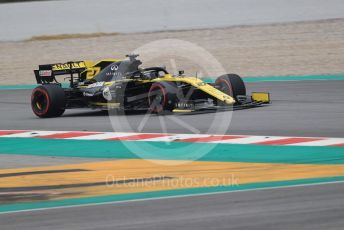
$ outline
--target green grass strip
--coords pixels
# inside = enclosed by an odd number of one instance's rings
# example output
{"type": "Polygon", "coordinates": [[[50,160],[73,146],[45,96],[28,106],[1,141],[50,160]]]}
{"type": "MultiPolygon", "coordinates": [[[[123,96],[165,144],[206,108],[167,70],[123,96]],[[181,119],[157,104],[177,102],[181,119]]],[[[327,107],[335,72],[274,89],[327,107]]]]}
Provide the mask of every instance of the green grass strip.
{"type": "Polygon", "coordinates": [[[91,205],[109,203],[138,200],[162,198],[184,196],[197,195],[213,193],[219,193],[239,191],[258,189],[304,185],[337,182],[344,181],[344,177],[331,177],[317,178],[293,180],[270,182],[264,182],[244,184],[214,187],[205,187],[159,191],[149,192],[135,193],[112,195],[70,199],[47,201],[38,202],[18,203],[14,204],[0,205],[0,213],[12,212],[29,210],[54,208],[59,207],[74,206],[91,205]]]}
{"type": "Polygon", "coordinates": [[[84,140],[49,139],[29,138],[0,138],[0,154],[14,154],[27,155],[50,156],[76,157],[97,158],[132,159],[151,159],[174,160],[191,160],[206,161],[229,162],[279,163],[306,164],[344,164],[344,147],[320,147],[298,146],[278,146],[238,144],[219,144],[201,143],[165,142],[126,141],[84,140]],[[204,154],[201,154],[202,150],[204,154]]]}

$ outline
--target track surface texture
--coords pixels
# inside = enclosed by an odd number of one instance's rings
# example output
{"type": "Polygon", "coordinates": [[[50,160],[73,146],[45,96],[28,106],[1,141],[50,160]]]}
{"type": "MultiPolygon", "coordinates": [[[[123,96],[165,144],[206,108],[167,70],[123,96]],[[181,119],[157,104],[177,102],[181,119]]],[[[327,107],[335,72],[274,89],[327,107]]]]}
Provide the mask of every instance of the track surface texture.
{"type": "MultiPolygon", "coordinates": [[[[273,189],[191,197],[143,201],[82,207],[67,208],[8,214],[0,214],[1,230],[14,229],[76,229],[188,229],[325,229],[342,229],[344,222],[342,218],[344,204],[343,183],[338,184],[316,185],[301,187],[273,189]]],[[[344,95],[344,81],[290,81],[286,82],[260,82],[247,84],[249,91],[270,91],[272,96],[272,105],[264,107],[234,112],[230,128],[227,133],[232,134],[265,135],[343,137],[344,109],[342,99],[344,95]]],[[[10,91],[2,90],[0,96],[1,129],[56,130],[84,130],[113,131],[110,120],[106,113],[86,110],[70,110],[62,118],[46,119],[38,119],[32,114],[29,102],[30,96],[30,90],[14,90],[10,91]]],[[[192,115],[172,116],[187,122],[202,133],[208,133],[207,120],[212,119],[215,113],[192,115]]],[[[129,125],[125,125],[120,119],[121,126],[115,125],[115,131],[134,131],[146,114],[132,114],[119,117],[128,121],[129,125]]],[[[158,116],[151,116],[143,128],[142,132],[163,132],[158,116]]],[[[176,124],[165,122],[167,132],[188,133],[194,131],[176,124]]],[[[28,157],[21,161],[29,161],[46,162],[48,158],[28,157]]],[[[15,166],[16,156],[5,158],[15,166]]],[[[72,163],[72,160],[61,159],[61,163],[72,163]]],[[[162,116],[166,121],[170,121],[169,116],[162,116]]],[[[231,112],[223,112],[230,117],[231,112]]],[[[26,166],[24,162],[17,165],[26,166]]]]}
{"type": "Polygon", "coordinates": [[[166,229],[202,229],[206,230],[213,229],[284,229],[321,230],[326,229],[337,230],[342,229],[344,222],[342,217],[344,210],[344,183],[326,185],[314,185],[303,187],[286,188],[250,191],[232,193],[158,200],[139,201],[119,204],[108,204],[96,206],[68,208],[20,213],[4,214],[0,215],[1,230],[17,229],[38,230],[48,228],[52,230],[69,229],[77,230],[86,229],[116,230],[123,229],[147,229],[151,230],[166,229]]]}
{"type": "Polygon", "coordinates": [[[78,158],[76,157],[53,157],[47,156],[49,157],[35,156],[29,156],[17,155],[1,154],[0,157],[0,168],[2,169],[32,167],[45,166],[49,166],[65,164],[81,163],[86,162],[91,162],[99,160],[99,159],[78,158]]]}
{"type": "Polygon", "coordinates": [[[68,110],[62,118],[38,119],[32,113],[29,102],[31,90],[0,91],[0,112],[1,116],[0,125],[1,129],[36,130],[61,130],[72,131],[85,130],[89,131],[144,132],[195,133],[216,134],[217,130],[210,128],[210,122],[216,122],[229,123],[232,114],[232,119],[226,134],[257,135],[339,137],[343,137],[344,111],[343,101],[344,95],[344,81],[291,81],[287,82],[263,82],[247,84],[249,91],[270,91],[272,99],[272,104],[264,107],[231,112],[222,112],[221,119],[217,120],[215,113],[191,115],[146,116],[146,114],[131,114],[124,116],[114,116],[111,123],[107,113],[85,109],[81,110],[68,110]],[[228,120],[223,120],[228,114],[228,120]],[[142,129],[138,130],[141,124],[142,129]],[[185,123],[189,125],[183,127],[185,123]],[[164,122],[165,126],[160,123],[164,122]]]}

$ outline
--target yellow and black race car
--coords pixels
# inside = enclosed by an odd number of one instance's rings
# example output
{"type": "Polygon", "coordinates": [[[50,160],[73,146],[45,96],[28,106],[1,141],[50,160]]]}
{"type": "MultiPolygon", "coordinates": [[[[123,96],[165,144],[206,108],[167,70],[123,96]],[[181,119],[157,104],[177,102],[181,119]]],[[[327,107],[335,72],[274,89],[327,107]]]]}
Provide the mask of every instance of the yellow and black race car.
{"type": "Polygon", "coordinates": [[[236,74],[228,74],[218,77],[214,83],[207,83],[196,77],[185,76],[182,70],[177,76],[170,75],[165,68],[160,67],[140,68],[142,62],[137,59],[137,55],[127,55],[127,59],[122,60],[114,59],[108,59],[95,63],[88,61],[69,62],[62,64],[56,64],[40,65],[38,70],[34,70],[38,86],[32,91],[31,102],[33,112],[40,118],[61,116],[66,109],[79,108],[89,108],[105,110],[117,109],[122,110],[148,110],[154,113],[163,113],[167,112],[184,113],[198,111],[204,111],[221,109],[246,108],[257,106],[270,102],[269,93],[254,93],[247,97],[244,81],[236,74]],[[55,79],[59,75],[67,75],[70,79],[69,87],[65,87],[55,79]]]}

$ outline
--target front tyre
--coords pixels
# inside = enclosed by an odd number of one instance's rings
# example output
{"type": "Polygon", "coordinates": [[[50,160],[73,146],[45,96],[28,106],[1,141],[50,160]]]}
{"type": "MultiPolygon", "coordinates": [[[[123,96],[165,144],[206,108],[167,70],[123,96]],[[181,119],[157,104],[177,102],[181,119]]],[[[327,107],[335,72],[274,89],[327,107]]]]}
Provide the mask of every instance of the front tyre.
{"type": "Polygon", "coordinates": [[[223,92],[232,97],[237,101],[237,96],[246,96],[246,88],[244,83],[242,79],[239,75],[233,74],[226,74],[221,76],[216,79],[215,84],[216,88],[223,92]]]}
{"type": "Polygon", "coordinates": [[[44,85],[36,87],[33,91],[31,97],[31,106],[33,111],[35,115],[41,118],[58,117],[62,115],[65,111],[65,94],[63,89],[58,85],[54,85],[50,84],[52,85],[44,85]]]}

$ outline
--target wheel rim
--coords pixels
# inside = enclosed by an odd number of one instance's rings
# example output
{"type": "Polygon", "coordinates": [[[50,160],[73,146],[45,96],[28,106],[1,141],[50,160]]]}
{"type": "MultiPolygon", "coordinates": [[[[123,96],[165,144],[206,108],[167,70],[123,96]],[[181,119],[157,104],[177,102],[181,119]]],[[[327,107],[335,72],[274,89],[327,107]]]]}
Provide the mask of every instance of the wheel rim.
{"type": "Polygon", "coordinates": [[[46,114],[49,108],[49,102],[50,104],[49,98],[46,92],[40,89],[38,89],[34,91],[32,97],[32,107],[34,112],[38,115],[42,115],[46,114]]]}
{"type": "Polygon", "coordinates": [[[157,85],[153,86],[152,86],[149,92],[149,97],[148,95],[149,102],[149,106],[151,111],[154,112],[162,112],[164,108],[166,99],[165,95],[164,90],[161,86],[157,85]]]}

